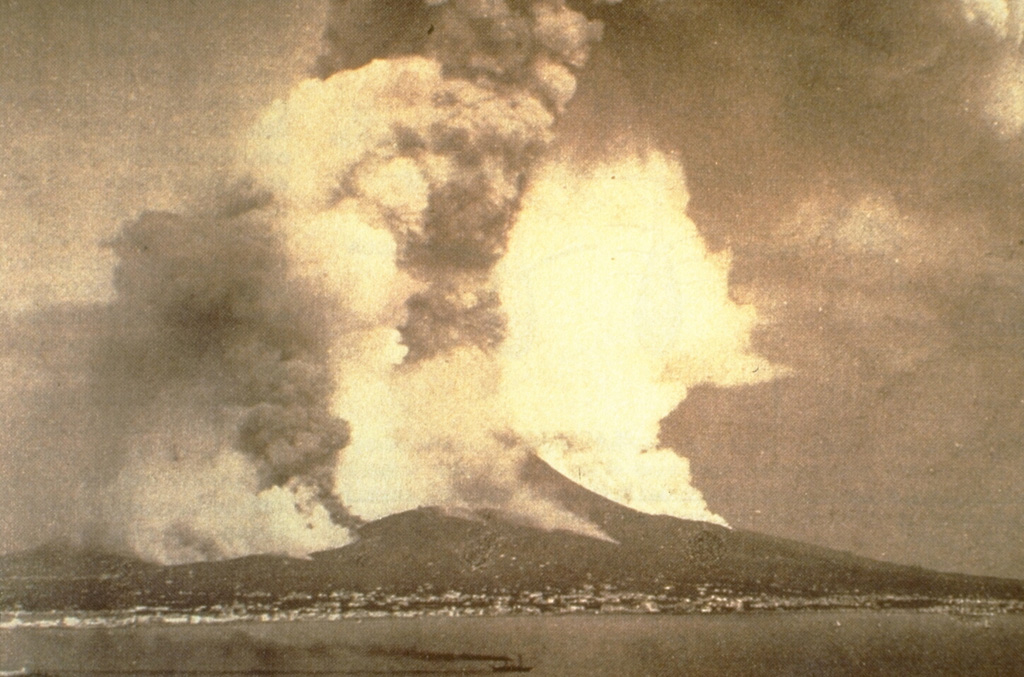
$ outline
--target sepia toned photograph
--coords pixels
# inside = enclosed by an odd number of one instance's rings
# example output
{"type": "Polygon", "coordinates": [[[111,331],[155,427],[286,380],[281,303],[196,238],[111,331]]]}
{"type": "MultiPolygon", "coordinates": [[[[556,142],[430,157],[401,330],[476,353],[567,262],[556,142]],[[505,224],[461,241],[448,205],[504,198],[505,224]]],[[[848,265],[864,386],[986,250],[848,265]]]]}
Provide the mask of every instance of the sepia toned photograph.
{"type": "Polygon", "coordinates": [[[628,677],[695,676],[1024,675],[1024,3],[1019,0],[0,0],[0,677],[501,674],[628,677]]]}

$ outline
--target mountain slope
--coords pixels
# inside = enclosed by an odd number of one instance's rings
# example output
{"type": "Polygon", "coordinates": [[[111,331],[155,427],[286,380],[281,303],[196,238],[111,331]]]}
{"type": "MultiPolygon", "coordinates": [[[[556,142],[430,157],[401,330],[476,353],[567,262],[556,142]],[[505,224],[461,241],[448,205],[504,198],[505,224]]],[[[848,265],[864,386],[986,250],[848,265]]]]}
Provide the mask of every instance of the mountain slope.
{"type": "Polygon", "coordinates": [[[705,524],[628,512],[609,516],[607,530],[617,543],[560,532],[546,532],[509,521],[495,514],[472,516],[450,515],[436,509],[420,509],[384,518],[360,528],[358,542],[302,560],[276,556],[254,556],[234,560],[163,567],[134,566],[116,573],[39,578],[7,577],[0,579],[0,607],[34,609],[124,609],[141,605],[189,608],[256,600],[279,605],[284,599],[295,606],[337,591],[376,591],[400,595],[418,591],[482,593],[512,593],[610,588],[625,591],[695,595],[708,589],[740,594],[816,597],[841,594],[903,595],[1024,600],[1024,582],[944,574],[869,560],[807,545],[705,524]]]}
{"type": "Polygon", "coordinates": [[[0,607],[38,609],[70,607],[104,609],[151,605],[194,607],[250,600],[292,600],[297,604],[338,591],[379,591],[395,595],[418,591],[484,593],[605,589],[686,596],[719,589],[735,594],[816,597],[843,594],[900,595],[1024,600],[1024,582],[949,574],[880,562],[829,549],[705,523],[643,514],[605,499],[571,483],[539,461],[528,465],[522,478],[550,498],[600,527],[610,539],[602,540],[560,531],[544,531],[496,512],[450,513],[431,507],[393,515],[361,526],[355,543],[303,559],[264,555],[225,561],[161,567],[115,556],[72,552],[63,562],[57,548],[0,557],[0,607]]]}

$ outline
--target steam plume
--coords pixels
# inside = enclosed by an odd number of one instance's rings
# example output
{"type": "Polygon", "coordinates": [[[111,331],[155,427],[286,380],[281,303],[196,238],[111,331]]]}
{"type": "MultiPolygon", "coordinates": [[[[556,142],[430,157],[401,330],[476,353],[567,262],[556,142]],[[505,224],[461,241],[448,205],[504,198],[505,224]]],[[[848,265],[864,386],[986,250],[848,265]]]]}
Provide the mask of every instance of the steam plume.
{"type": "Polygon", "coordinates": [[[330,280],[338,295],[365,298],[344,271],[353,267],[376,271],[370,284],[382,293],[365,315],[368,323],[338,355],[336,413],[352,423],[353,437],[336,474],[338,492],[360,517],[372,518],[427,503],[493,505],[543,518],[545,526],[595,531],[562,510],[536,510],[539,500],[517,481],[522,454],[539,453],[563,473],[610,497],[642,509],[719,522],[690,483],[686,460],[657,445],[658,423],[696,382],[743,383],[771,377],[771,369],[748,353],[754,313],[729,301],[726,257],[708,255],[686,214],[682,172],[664,158],[635,159],[580,177],[564,164],[530,180],[552,138],[552,126],[575,91],[575,77],[601,27],[559,2],[536,2],[523,9],[508,3],[453,2],[409,8],[391,24],[368,5],[340,4],[338,12],[361,12],[387,33],[428,22],[438,30],[418,41],[409,34],[392,42],[393,56],[366,64],[337,56],[334,61],[354,67],[302,85],[269,112],[253,135],[249,158],[260,183],[286,198],[296,259],[308,275],[330,280]],[[394,244],[373,249],[375,263],[341,264],[336,253],[388,233],[394,244]],[[639,179],[614,182],[616,172],[639,179]],[[498,280],[490,273],[500,260],[498,280]]]}
{"type": "MultiPolygon", "coordinates": [[[[517,484],[517,458],[524,452],[509,440],[496,388],[502,368],[494,353],[505,337],[506,319],[489,273],[504,253],[530,171],[552,140],[552,126],[575,90],[574,70],[585,65],[589,45],[600,37],[600,25],[554,1],[514,7],[503,2],[452,2],[407,8],[406,22],[419,18],[437,28],[415,48],[423,55],[397,55],[301,84],[286,101],[274,105],[254,131],[246,159],[257,180],[281,199],[294,264],[306,277],[324,280],[338,298],[357,299],[362,323],[336,351],[339,387],[334,411],[354,425],[353,438],[336,475],[340,495],[361,517],[374,517],[425,503],[520,506],[520,513],[542,514],[533,507],[539,499],[517,484]]],[[[548,524],[584,528],[578,518],[552,509],[548,524]]],[[[338,5],[340,12],[375,12],[359,3],[338,5]]]]}
{"type": "Polygon", "coordinates": [[[272,550],[297,554],[346,542],[350,522],[423,503],[499,507],[537,523],[584,530],[588,526],[533,494],[559,490],[526,454],[538,454],[571,478],[639,508],[710,518],[717,511],[743,527],[931,567],[1020,577],[1024,546],[1007,536],[1024,517],[1013,490],[1024,478],[1019,441],[1024,438],[1022,312],[1024,98],[1020,0],[570,2],[571,9],[603,22],[603,29],[554,3],[396,0],[331,1],[325,48],[310,79],[268,110],[246,145],[244,167],[254,190],[210,187],[211,167],[185,180],[186,162],[222,161],[223,135],[298,57],[305,30],[276,31],[227,16],[238,2],[113,13],[99,37],[218,18],[202,35],[172,30],[109,51],[68,37],[109,11],[91,8],[46,18],[23,3],[0,4],[8,47],[24,57],[2,71],[11,145],[0,180],[8,201],[0,331],[0,461],[8,481],[0,495],[0,540],[13,550],[104,523],[105,536],[155,559],[184,560],[272,550]],[[177,210],[135,218],[101,257],[90,247],[100,221],[143,200],[177,210]],[[792,378],[748,388],[717,387],[768,377],[748,345],[755,313],[772,319],[754,333],[756,352],[793,368],[792,378]],[[104,276],[120,256],[116,302],[104,276]],[[196,69],[212,66],[218,75],[196,83],[196,69]],[[123,128],[115,119],[132,109],[140,115],[123,128]],[[211,207],[198,191],[226,198],[211,207]],[[693,198],[686,204],[679,162],[693,198]]]}
{"type": "MultiPolygon", "coordinates": [[[[687,460],[658,444],[659,423],[696,383],[739,384],[769,379],[775,371],[749,349],[756,314],[728,298],[728,255],[709,253],[685,213],[687,197],[680,167],[655,152],[583,170],[548,156],[556,121],[565,111],[602,26],[558,0],[401,3],[390,54],[378,60],[328,52],[320,62],[321,78],[306,80],[266,111],[244,145],[243,171],[255,184],[228,208],[190,215],[144,214],[111,244],[119,259],[114,319],[120,325],[97,373],[120,375],[100,390],[125,399],[131,423],[117,441],[123,453],[109,509],[129,516],[123,538],[141,553],[167,561],[271,550],[300,553],[345,543],[349,524],[421,505],[502,509],[540,526],[603,536],[598,528],[537,494],[520,480],[521,461],[532,453],[594,491],[641,510],[720,522],[691,483],[687,460]]],[[[339,3],[335,10],[388,22],[370,3],[339,3]]]]}
{"type": "Polygon", "coordinates": [[[691,485],[688,462],[672,450],[658,447],[659,424],[697,383],[736,385],[769,379],[779,371],[752,353],[749,342],[757,318],[752,307],[735,304],[728,295],[729,255],[709,253],[685,210],[688,197],[680,168],[657,153],[644,160],[633,158],[583,172],[563,163],[546,169],[533,185],[500,272],[502,297],[510,319],[509,337],[501,351],[503,370],[503,400],[516,432],[534,445],[543,459],[570,478],[614,500],[648,512],[719,522],[723,519],[709,512],[699,492],[691,485]]]}

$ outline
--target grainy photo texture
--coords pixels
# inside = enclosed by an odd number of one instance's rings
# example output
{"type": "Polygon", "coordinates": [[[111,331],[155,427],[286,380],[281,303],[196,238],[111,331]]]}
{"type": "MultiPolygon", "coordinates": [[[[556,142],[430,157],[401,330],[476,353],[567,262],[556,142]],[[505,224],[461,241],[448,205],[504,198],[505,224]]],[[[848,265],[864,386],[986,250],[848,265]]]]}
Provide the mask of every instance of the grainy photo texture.
{"type": "Polygon", "coordinates": [[[542,675],[697,675],[1024,674],[1024,2],[1013,0],[0,0],[0,675],[314,675],[532,672],[542,675]]]}

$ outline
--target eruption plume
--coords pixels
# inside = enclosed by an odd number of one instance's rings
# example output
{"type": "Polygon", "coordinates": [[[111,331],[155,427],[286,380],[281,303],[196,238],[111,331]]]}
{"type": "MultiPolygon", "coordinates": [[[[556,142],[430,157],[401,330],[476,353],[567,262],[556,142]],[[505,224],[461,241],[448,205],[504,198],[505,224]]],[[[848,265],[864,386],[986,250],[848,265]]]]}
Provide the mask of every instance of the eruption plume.
{"type": "Polygon", "coordinates": [[[779,371],[753,353],[749,344],[756,317],[752,307],[736,305],[728,296],[729,255],[709,253],[685,211],[688,196],[680,167],[657,153],[643,160],[632,158],[584,172],[562,163],[548,168],[534,182],[515,231],[509,254],[500,265],[501,292],[509,318],[509,336],[501,352],[504,379],[501,393],[514,430],[533,445],[541,457],[560,472],[600,494],[643,511],[718,522],[723,519],[709,512],[699,492],[691,485],[688,461],[671,450],[658,447],[659,424],[697,383],[736,385],[769,379],[779,371]]]}
{"type": "Polygon", "coordinates": [[[306,286],[286,275],[287,262],[279,240],[263,219],[253,213],[183,216],[149,212],[127,225],[110,245],[121,260],[114,274],[118,297],[111,309],[114,332],[97,359],[98,390],[118,404],[112,415],[131,422],[115,442],[126,461],[117,478],[108,510],[127,517],[129,545],[144,555],[163,560],[243,554],[259,546],[296,553],[345,541],[348,516],[333,495],[331,472],[349,435],[348,425],[329,411],[333,383],[326,352],[337,318],[330,303],[306,286]],[[243,524],[244,536],[232,531],[243,524]]]}
{"type": "Polygon", "coordinates": [[[594,491],[642,510],[722,523],[691,484],[687,459],[658,445],[658,425],[696,383],[737,384],[761,381],[778,372],[750,351],[755,312],[728,298],[728,254],[710,254],[687,215],[682,169],[655,151],[583,169],[549,156],[556,121],[566,110],[602,25],[559,1],[454,0],[393,3],[338,2],[333,21],[372,21],[389,40],[346,43],[332,23],[318,78],[305,81],[266,111],[243,147],[243,173],[255,188],[239,190],[232,206],[203,215],[143,214],[110,244],[119,258],[112,314],[121,328],[101,356],[100,374],[117,374],[116,383],[99,384],[131,423],[116,441],[123,453],[109,509],[128,516],[123,540],[145,556],[172,561],[270,550],[299,553],[346,543],[350,524],[421,505],[501,509],[539,526],[603,537],[599,529],[536,493],[520,479],[521,462],[530,453],[594,491]]]}

